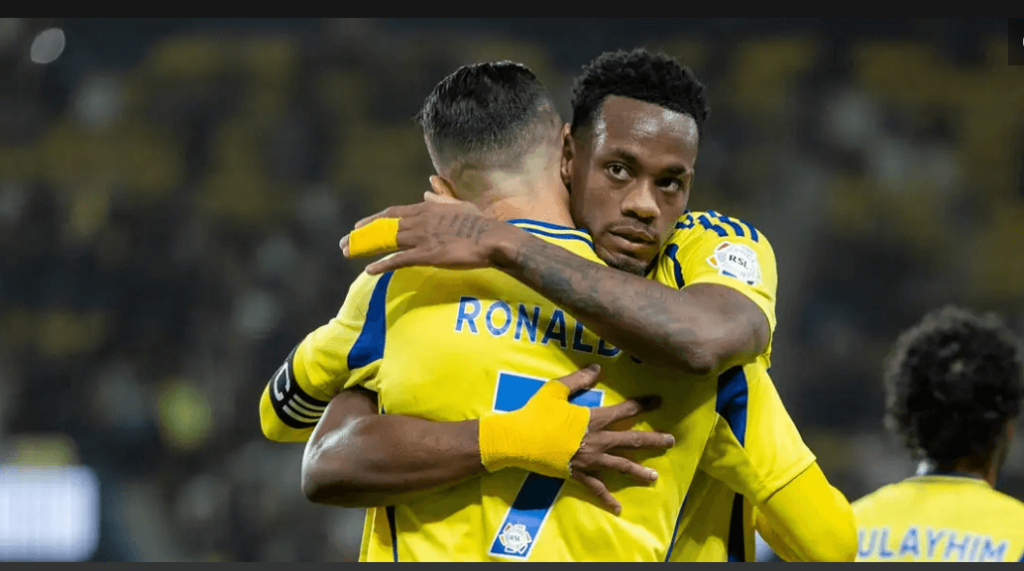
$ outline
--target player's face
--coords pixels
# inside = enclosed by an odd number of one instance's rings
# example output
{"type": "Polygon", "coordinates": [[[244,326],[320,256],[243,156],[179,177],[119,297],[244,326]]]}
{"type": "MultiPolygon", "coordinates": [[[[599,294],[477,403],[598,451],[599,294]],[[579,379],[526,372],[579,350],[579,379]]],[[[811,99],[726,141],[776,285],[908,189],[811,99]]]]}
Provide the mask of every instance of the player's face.
{"type": "Polygon", "coordinates": [[[698,134],[695,121],[689,116],[652,104],[629,98],[610,95],[605,101],[589,132],[578,133],[576,137],[567,137],[562,166],[563,179],[570,191],[570,203],[573,221],[592,235],[598,256],[612,267],[643,276],[686,207],[698,148],[698,134]]]}

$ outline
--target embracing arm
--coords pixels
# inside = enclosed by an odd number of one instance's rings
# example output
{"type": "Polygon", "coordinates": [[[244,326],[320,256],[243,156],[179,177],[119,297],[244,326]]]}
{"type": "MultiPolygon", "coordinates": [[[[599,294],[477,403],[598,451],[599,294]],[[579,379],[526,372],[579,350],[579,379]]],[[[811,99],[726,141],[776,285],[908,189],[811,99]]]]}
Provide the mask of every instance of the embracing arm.
{"type": "Polygon", "coordinates": [[[719,284],[696,284],[677,290],[657,282],[591,262],[564,249],[509,226],[512,231],[497,249],[495,266],[540,293],[571,313],[597,334],[627,352],[652,365],[680,369],[696,375],[713,375],[753,359],[765,349],[769,338],[769,324],[763,312],[748,298],[734,289],[719,284]]]}
{"type": "Polygon", "coordinates": [[[771,334],[767,315],[755,302],[735,288],[706,279],[678,289],[593,262],[507,223],[480,216],[464,205],[423,203],[390,208],[358,223],[356,231],[342,239],[341,247],[347,256],[362,256],[398,250],[393,256],[367,266],[367,273],[377,274],[403,267],[422,265],[454,269],[493,267],[510,275],[554,302],[610,343],[652,365],[677,369],[699,375],[712,375],[752,360],[765,350],[771,334]]]}
{"type": "Polygon", "coordinates": [[[377,394],[361,388],[346,389],[333,398],[306,446],[302,464],[302,490],[312,502],[351,507],[391,505],[439,491],[476,476],[510,467],[520,468],[547,476],[576,479],[598,497],[605,506],[617,513],[621,507],[594,472],[600,470],[619,471],[647,484],[658,477],[650,469],[609,452],[614,449],[667,448],[674,444],[671,436],[655,432],[607,430],[607,425],[633,417],[655,405],[635,399],[590,410],[570,403],[569,395],[595,386],[600,368],[588,367],[545,384],[521,409],[476,420],[443,422],[391,414],[377,414],[377,394]]]}
{"type": "Polygon", "coordinates": [[[478,441],[479,421],[436,422],[400,415],[379,415],[377,411],[377,395],[359,387],[342,391],[331,401],[306,446],[302,464],[302,490],[311,502],[350,507],[366,507],[398,503],[442,486],[451,485],[487,472],[481,461],[478,441]]]}

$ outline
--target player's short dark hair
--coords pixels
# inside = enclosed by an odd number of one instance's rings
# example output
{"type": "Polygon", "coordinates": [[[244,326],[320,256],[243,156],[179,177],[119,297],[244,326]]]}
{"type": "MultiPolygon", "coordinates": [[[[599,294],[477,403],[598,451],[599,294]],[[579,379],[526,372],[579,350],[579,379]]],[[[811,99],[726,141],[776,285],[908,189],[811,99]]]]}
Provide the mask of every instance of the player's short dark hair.
{"type": "Polygon", "coordinates": [[[509,61],[496,61],[463,66],[445,78],[432,90],[416,117],[431,147],[442,156],[473,162],[482,161],[490,164],[507,163],[518,158],[535,144],[543,126],[557,128],[561,121],[549,92],[531,70],[525,65],[509,61]]]}
{"type": "Polygon", "coordinates": [[[903,333],[897,340],[885,366],[886,410],[886,426],[903,438],[904,443],[916,456],[934,461],[940,469],[948,469],[959,460],[967,460],[983,467],[996,449],[1006,424],[1019,414],[1024,393],[1024,370],[1019,340],[993,315],[980,315],[964,309],[950,306],[929,313],[917,324],[903,333]]]}
{"type": "Polygon", "coordinates": [[[609,96],[622,96],[658,105],[667,109],[690,116],[696,122],[699,139],[703,136],[704,124],[710,113],[705,85],[698,80],[690,68],[682,66],[673,58],[663,53],[655,54],[641,48],[630,51],[619,51],[603,53],[584,67],[574,82],[572,101],[572,134],[591,126],[605,99],[609,96]]]}

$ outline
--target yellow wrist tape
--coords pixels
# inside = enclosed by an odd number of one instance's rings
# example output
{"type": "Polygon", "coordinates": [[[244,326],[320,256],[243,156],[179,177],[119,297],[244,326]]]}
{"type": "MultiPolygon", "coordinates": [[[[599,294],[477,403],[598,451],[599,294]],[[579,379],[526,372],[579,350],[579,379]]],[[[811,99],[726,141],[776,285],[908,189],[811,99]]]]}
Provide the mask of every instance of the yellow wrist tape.
{"type": "Polygon", "coordinates": [[[520,409],[512,412],[489,415],[481,418],[479,426],[479,440],[482,463],[490,473],[509,467],[516,467],[547,476],[566,479],[571,476],[570,461],[577,452],[586,433],[590,419],[590,409],[569,403],[569,387],[559,382],[549,381],[520,409]]]}
{"type": "Polygon", "coordinates": [[[349,238],[349,257],[359,257],[393,252],[398,249],[397,236],[399,225],[399,218],[379,218],[362,227],[351,232],[349,238]]]}

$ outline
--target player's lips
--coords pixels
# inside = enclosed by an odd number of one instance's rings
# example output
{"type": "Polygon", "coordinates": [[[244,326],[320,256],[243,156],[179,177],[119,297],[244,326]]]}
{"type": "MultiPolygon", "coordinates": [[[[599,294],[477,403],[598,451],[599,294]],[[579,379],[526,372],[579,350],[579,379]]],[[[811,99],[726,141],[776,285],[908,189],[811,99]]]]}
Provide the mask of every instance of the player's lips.
{"type": "Polygon", "coordinates": [[[644,260],[648,258],[651,251],[657,247],[657,242],[653,240],[649,240],[646,235],[626,232],[620,229],[608,232],[609,240],[609,246],[632,258],[640,260],[644,260]]]}
{"type": "Polygon", "coordinates": [[[651,245],[657,243],[657,238],[651,233],[643,229],[628,227],[620,227],[608,230],[609,233],[626,241],[643,246],[651,245]]]}

